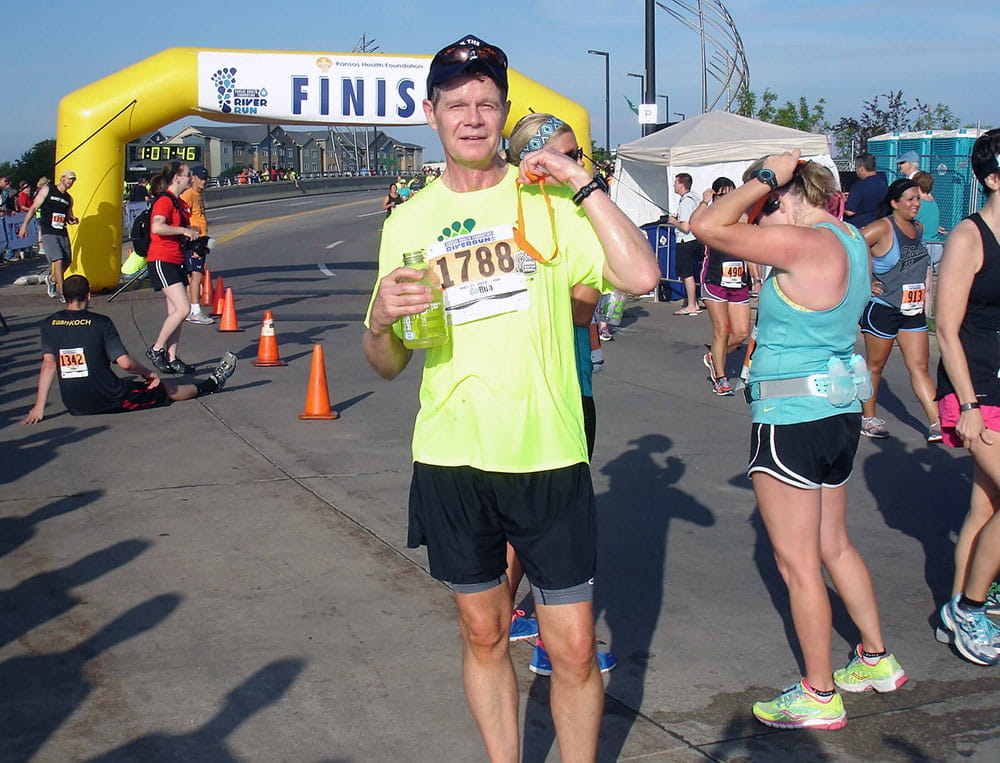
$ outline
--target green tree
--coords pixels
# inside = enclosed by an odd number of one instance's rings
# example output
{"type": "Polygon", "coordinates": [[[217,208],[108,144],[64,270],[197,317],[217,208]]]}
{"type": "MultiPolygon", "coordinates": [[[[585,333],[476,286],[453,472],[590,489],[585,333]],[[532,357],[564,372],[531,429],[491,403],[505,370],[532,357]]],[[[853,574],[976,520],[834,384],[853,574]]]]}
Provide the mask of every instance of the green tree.
{"type": "Polygon", "coordinates": [[[736,113],[749,118],[767,122],[773,122],[777,112],[774,106],[778,96],[770,87],[766,87],[762,92],[759,99],[755,92],[744,86],[737,95],[737,108],[736,113]]]}
{"type": "Polygon", "coordinates": [[[52,179],[54,171],[55,159],[55,139],[47,139],[35,144],[32,148],[22,154],[20,158],[12,164],[8,162],[0,163],[0,175],[7,175],[13,180],[27,180],[33,184],[43,175],[52,179]]]}
{"type": "Polygon", "coordinates": [[[950,107],[942,103],[931,105],[923,104],[918,98],[912,106],[904,96],[902,90],[879,94],[869,100],[863,101],[864,109],[859,117],[842,117],[832,128],[840,156],[852,156],[857,153],[866,151],[868,141],[871,137],[892,132],[905,132],[934,129],[957,129],[961,123],[950,107]]]}

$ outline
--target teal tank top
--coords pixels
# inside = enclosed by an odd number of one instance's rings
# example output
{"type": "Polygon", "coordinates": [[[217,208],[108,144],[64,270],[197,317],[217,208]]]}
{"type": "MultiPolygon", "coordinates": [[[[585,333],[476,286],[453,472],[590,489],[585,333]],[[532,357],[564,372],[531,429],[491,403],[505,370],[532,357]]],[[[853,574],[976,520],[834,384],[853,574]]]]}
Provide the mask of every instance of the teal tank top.
{"type": "MultiPolygon", "coordinates": [[[[845,233],[832,223],[822,223],[815,227],[828,227],[840,240],[849,262],[848,284],[844,298],[837,306],[824,311],[813,311],[796,304],[781,292],[773,270],[760,290],[756,349],[753,354],[748,383],[777,379],[785,379],[826,373],[829,358],[835,355],[848,364],[854,352],[858,321],[871,293],[868,265],[868,250],[865,240],[853,226],[848,226],[850,233],[845,233]]],[[[796,396],[752,401],[751,408],[753,422],[782,425],[812,421],[850,412],[861,412],[859,401],[838,409],[821,396],[796,396]]]]}

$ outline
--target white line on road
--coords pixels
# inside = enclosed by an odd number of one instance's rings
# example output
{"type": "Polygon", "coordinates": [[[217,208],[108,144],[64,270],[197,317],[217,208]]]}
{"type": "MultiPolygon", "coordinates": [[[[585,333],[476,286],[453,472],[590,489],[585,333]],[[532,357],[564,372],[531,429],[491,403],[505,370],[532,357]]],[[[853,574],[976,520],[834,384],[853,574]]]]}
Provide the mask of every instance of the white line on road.
{"type": "Polygon", "coordinates": [[[312,200],[308,200],[310,201],[306,201],[295,203],[289,204],[286,206],[293,207],[302,206],[314,203],[312,200]]]}
{"type": "Polygon", "coordinates": [[[325,247],[327,249],[332,249],[339,245],[343,243],[343,240],[339,240],[330,244],[325,247]]]}
{"type": "Polygon", "coordinates": [[[357,215],[360,218],[381,214],[385,211],[377,211],[375,212],[357,215]]]}
{"type": "Polygon", "coordinates": [[[321,272],[328,277],[336,277],[336,273],[330,270],[325,263],[319,263],[318,267],[321,272]]]}

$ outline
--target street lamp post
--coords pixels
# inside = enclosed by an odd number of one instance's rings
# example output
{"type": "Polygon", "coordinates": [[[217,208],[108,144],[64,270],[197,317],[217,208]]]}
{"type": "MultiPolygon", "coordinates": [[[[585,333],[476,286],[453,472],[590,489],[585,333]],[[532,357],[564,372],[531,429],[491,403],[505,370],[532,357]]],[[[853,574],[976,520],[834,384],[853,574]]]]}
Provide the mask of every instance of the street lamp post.
{"type": "Polygon", "coordinates": [[[665,103],[664,108],[664,122],[669,124],[669,114],[670,116],[669,107],[669,95],[657,94],[657,98],[663,98],[665,103]]]}
{"type": "MultiPolygon", "coordinates": [[[[645,75],[636,73],[627,73],[627,76],[640,79],[640,94],[639,105],[643,104],[645,101],[645,75]]],[[[641,125],[640,127],[642,135],[646,135],[645,125],[641,125]]]]}
{"type": "Polygon", "coordinates": [[[588,54],[602,56],[605,60],[605,88],[606,144],[605,148],[609,159],[611,154],[610,147],[610,56],[609,52],[594,50],[587,50],[588,54]]]}
{"type": "Polygon", "coordinates": [[[685,120],[686,116],[684,113],[676,112],[674,112],[675,115],[680,117],[681,121],[685,120]]]}

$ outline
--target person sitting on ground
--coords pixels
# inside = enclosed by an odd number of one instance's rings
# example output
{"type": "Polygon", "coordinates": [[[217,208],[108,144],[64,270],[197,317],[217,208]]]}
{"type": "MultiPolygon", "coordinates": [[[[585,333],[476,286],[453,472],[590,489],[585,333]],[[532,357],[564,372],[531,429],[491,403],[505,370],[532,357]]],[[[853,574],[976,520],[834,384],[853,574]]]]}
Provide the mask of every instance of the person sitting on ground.
{"type": "Polygon", "coordinates": [[[66,307],[45,319],[41,327],[42,362],[35,403],[23,421],[27,426],[42,421],[52,378],[58,376],[62,400],[72,415],[81,415],[122,412],[168,405],[174,401],[186,400],[218,392],[237,369],[237,355],[227,351],[208,379],[192,384],[175,384],[161,379],[129,355],[111,318],[89,311],[90,285],[86,277],[74,274],[66,278],[63,284],[66,307]],[[121,378],[111,370],[112,362],[129,373],[137,374],[143,381],[121,378]]]}

